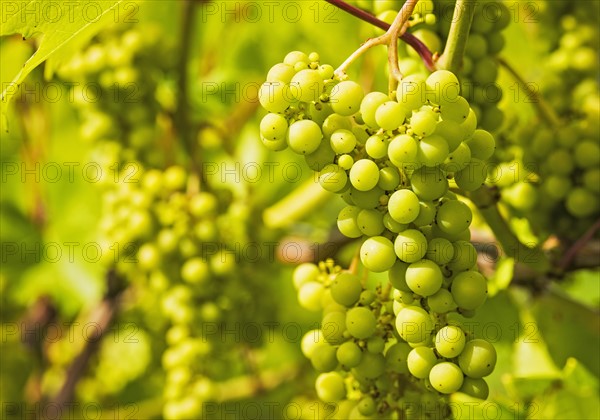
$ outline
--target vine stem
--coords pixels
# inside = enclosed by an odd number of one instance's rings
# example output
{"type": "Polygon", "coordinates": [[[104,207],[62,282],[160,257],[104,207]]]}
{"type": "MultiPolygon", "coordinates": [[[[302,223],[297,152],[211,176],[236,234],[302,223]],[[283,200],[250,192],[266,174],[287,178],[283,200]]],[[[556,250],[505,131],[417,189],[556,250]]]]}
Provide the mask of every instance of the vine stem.
{"type": "Polygon", "coordinates": [[[462,65],[463,58],[475,10],[476,0],[457,0],[455,4],[454,12],[447,42],[443,53],[438,60],[438,68],[445,69],[455,73],[459,71],[462,65]]]}
{"type": "Polygon", "coordinates": [[[530,84],[524,80],[514,67],[503,58],[498,56],[497,60],[500,65],[510,74],[520,87],[530,99],[537,111],[539,116],[549,125],[555,128],[560,126],[560,119],[544,99],[537,91],[533,90],[530,84]]]}
{"type": "Polygon", "coordinates": [[[566,271],[571,265],[576,256],[593,237],[596,232],[600,229],[600,219],[598,219],[567,251],[561,260],[558,267],[562,271],[566,271]]]}
{"type": "MultiPolygon", "coordinates": [[[[370,13],[352,5],[342,0],[326,0],[327,2],[359,19],[371,24],[385,31],[389,30],[391,25],[379,19],[370,13]]],[[[433,58],[433,54],[423,42],[412,34],[408,32],[405,32],[400,35],[400,39],[414,49],[420,56],[428,70],[434,71],[436,67],[433,58]]]]}
{"type": "Polygon", "coordinates": [[[353,53],[336,69],[335,73],[339,78],[343,78],[348,67],[359,57],[372,47],[379,45],[387,45],[388,49],[388,60],[390,68],[390,89],[392,89],[402,77],[399,69],[397,45],[398,39],[407,30],[407,22],[419,0],[407,0],[396,16],[393,22],[387,31],[382,35],[378,37],[369,39],[353,53]]]}

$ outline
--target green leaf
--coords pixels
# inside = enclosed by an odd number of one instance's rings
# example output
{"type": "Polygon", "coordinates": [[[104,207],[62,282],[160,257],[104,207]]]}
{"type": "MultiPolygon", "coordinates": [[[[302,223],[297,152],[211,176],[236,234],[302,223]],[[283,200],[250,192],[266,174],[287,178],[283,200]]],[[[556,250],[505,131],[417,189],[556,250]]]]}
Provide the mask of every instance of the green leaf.
{"type": "Polygon", "coordinates": [[[2,13],[2,20],[3,24],[0,30],[0,36],[20,34],[25,38],[41,33],[43,35],[38,49],[27,61],[11,83],[3,87],[0,97],[0,113],[2,117],[2,129],[7,130],[6,110],[11,98],[16,92],[18,87],[32,70],[52,56],[57,56],[47,70],[51,73],[58,60],[79,47],[101,29],[104,24],[117,21],[129,16],[117,7],[123,0],[105,0],[90,2],[75,2],[67,0],[54,1],[42,0],[30,0],[21,2],[3,2],[2,13]]]}

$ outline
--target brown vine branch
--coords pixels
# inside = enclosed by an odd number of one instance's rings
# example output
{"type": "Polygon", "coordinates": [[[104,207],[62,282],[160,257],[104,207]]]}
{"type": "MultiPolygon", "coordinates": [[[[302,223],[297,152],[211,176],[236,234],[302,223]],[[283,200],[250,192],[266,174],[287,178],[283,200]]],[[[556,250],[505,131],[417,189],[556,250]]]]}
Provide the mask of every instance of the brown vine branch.
{"type": "Polygon", "coordinates": [[[598,219],[566,252],[563,257],[560,261],[558,265],[559,270],[563,272],[567,270],[572,264],[581,250],[582,250],[593,237],[598,230],[600,230],[600,219],[598,219]]]}

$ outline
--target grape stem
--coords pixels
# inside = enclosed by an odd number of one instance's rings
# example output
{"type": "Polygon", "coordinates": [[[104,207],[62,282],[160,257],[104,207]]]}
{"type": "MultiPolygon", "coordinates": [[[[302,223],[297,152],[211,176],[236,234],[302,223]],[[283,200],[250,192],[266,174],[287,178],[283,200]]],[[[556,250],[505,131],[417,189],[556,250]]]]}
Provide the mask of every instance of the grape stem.
{"type": "Polygon", "coordinates": [[[600,229],[600,219],[598,219],[566,252],[559,264],[558,267],[561,272],[565,271],[571,266],[577,255],[593,237],[596,232],[600,229]]]}
{"type": "Polygon", "coordinates": [[[456,74],[461,69],[465,50],[473,18],[477,1],[475,0],[457,0],[455,6],[451,25],[446,45],[443,53],[438,60],[438,68],[448,70],[456,74]]]}
{"type": "Polygon", "coordinates": [[[388,63],[390,67],[390,92],[394,90],[397,85],[398,81],[402,79],[402,75],[399,69],[398,56],[398,38],[405,32],[408,27],[408,20],[419,0],[407,0],[396,16],[392,24],[384,34],[378,37],[369,39],[363,44],[353,53],[336,69],[335,73],[338,78],[343,79],[346,73],[347,68],[358,58],[371,48],[378,45],[387,45],[388,51],[388,63]]]}
{"type": "MultiPolygon", "coordinates": [[[[342,0],[325,0],[329,3],[352,15],[385,31],[389,30],[391,25],[379,19],[370,13],[352,5],[342,0]]],[[[405,32],[400,35],[400,39],[413,48],[419,55],[429,71],[434,71],[436,67],[434,61],[432,52],[428,48],[422,41],[409,32],[405,32]]]]}
{"type": "Polygon", "coordinates": [[[530,83],[526,82],[511,64],[507,62],[504,58],[498,56],[497,60],[500,65],[510,74],[529,98],[531,103],[533,104],[537,111],[539,116],[550,126],[555,128],[560,127],[560,120],[551,107],[549,106],[540,93],[533,89],[530,83]]]}

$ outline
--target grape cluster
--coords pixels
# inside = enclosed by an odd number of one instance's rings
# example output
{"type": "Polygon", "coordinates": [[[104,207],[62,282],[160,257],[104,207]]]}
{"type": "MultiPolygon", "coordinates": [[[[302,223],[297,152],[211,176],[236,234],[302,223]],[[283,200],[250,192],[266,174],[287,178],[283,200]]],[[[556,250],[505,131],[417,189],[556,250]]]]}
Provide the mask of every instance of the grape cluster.
{"type": "Polygon", "coordinates": [[[502,199],[515,213],[528,216],[535,213],[535,217],[529,217],[538,232],[543,234],[554,233],[564,238],[573,239],[579,237],[600,215],[599,199],[600,191],[600,128],[597,123],[600,117],[598,87],[598,29],[593,25],[580,23],[572,16],[565,16],[562,20],[562,35],[555,50],[549,56],[546,71],[539,83],[540,93],[559,119],[560,126],[552,126],[546,121],[521,127],[506,134],[512,141],[512,145],[499,156],[502,161],[494,171],[497,176],[497,184],[502,190],[502,199]]]}
{"type": "Polygon", "coordinates": [[[350,371],[366,396],[357,406],[361,414],[378,412],[385,413],[391,403],[385,397],[390,377],[386,375],[386,356],[394,344],[390,361],[397,373],[408,374],[424,388],[446,395],[460,390],[485,398],[488,392],[483,377],[490,374],[495,364],[495,352],[492,345],[483,340],[474,339],[450,319],[455,315],[472,316],[487,298],[487,281],[476,269],[476,250],[469,241],[472,212],[449,188],[450,183],[464,191],[473,191],[481,187],[487,175],[485,161],[494,154],[495,140],[489,132],[477,128],[477,119],[467,100],[459,95],[459,81],[452,72],[441,70],[424,77],[415,74],[401,80],[394,98],[380,92],[365,93],[357,82],[337,79],[331,66],[320,64],[316,53],[292,52],[280,63],[273,66],[260,90],[259,100],[268,113],[260,123],[261,140],[271,150],[290,149],[304,156],[307,163],[318,175],[319,182],[324,189],[340,194],[347,205],[339,213],[337,224],[342,234],[351,238],[365,238],[360,249],[360,261],[371,272],[388,272],[394,300],[387,300],[364,288],[354,274],[338,271],[331,263],[321,266],[301,265],[293,276],[301,305],[310,310],[324,309],[321,347],[316,352],[306,351],[316,369],[324,373],[317,382],[319,395],[334,400],[346,399],[343,374],[334,371],[339,366],[350,371]]]}
{"type": "MultiPolygon", "coordinates": [[[[398,0],[358,0],[353,2],[356,6],[373,14],[383,21],[391,24],[404,3],[404,1],[398,0]]],[[[434,25],[436,21],[436,15],[433,14],[434,6],[432,0],[421,0],[416,6],[409,20],[411,25],[416,25],[422,23],[429,25],[434,25]]]]}

